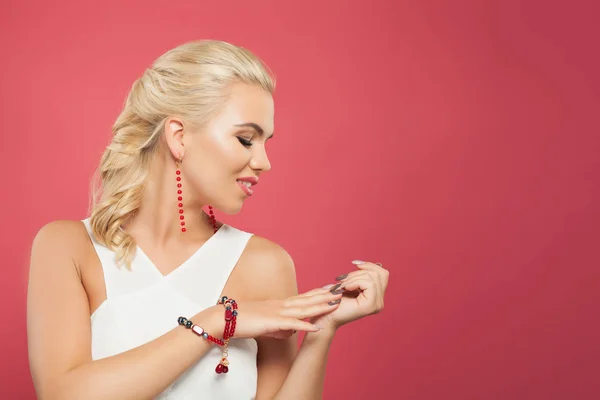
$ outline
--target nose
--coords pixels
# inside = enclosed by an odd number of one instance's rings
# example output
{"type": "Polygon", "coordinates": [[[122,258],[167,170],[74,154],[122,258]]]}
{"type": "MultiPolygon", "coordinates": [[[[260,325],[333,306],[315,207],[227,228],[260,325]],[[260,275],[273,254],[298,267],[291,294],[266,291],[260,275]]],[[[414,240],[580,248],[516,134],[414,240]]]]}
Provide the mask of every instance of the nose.
{"type": "Polygon", "coordinates": [[[252,169],[257,170],[264,172],[271,170],[271,165],[267,156],[266,151],[264,145],[260,146],[261,145],[254,145],[254,152],[251,159],[249,164],[252,169]]]}

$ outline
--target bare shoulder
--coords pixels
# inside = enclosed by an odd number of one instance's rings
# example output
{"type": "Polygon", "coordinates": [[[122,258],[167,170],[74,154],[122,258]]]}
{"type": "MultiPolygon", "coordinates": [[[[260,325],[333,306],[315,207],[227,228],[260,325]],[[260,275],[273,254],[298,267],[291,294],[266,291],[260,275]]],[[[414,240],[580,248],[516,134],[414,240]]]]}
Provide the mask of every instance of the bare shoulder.
{"type": "Polygon", "coordinates": [[[64,256],[68,255],[76,259],[81,258],[83,251],[90,240],[85,227],[81,221],[73,220],[57,220],[46,224],[39,229],[33,241],[32,248],[32,252],[56,255],[58,253],[64,256]]]}
{"type": "Polygon", "coordinates": [[[52,235],[57,234],[61,237],[68,236],[71,234],[80,235],[86,231],[85,227],[81,221],[77,220],[57,220],[50,222],[40,228],[37,235],[52,235]]]}
{"type": "Polygon", "coordinates": [[[240,265],[244,265],[242,275],[244,280],[252,291],[252,296],[255,300],[278,298],[285,298],[297,294],[297,287],[295,266],[292,258],[288,252],[280,245],[268,239],[254,234],[250,239],[240,259],[240,265]]]}

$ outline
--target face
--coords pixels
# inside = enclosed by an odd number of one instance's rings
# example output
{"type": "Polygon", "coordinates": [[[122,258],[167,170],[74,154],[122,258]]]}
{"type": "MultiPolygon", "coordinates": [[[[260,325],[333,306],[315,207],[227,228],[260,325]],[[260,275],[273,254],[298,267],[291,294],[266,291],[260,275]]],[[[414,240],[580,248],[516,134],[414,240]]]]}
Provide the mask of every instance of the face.
{"type": "Polygon", "coordinates": [[[245,200],[253,194],[258,177],[271,168],[266,152],[265,146],[274,130],[274,103],[271,94],[256,85],[236,84],[232,89],[230,98],[219,114],[198,132],[182,132],[181,138],[183,155],[181,167],[183,182],[194,197],[188,201],[202,205],[210,205],[219,210],[228,214],[234,214],[240,211],[245,200]]]}

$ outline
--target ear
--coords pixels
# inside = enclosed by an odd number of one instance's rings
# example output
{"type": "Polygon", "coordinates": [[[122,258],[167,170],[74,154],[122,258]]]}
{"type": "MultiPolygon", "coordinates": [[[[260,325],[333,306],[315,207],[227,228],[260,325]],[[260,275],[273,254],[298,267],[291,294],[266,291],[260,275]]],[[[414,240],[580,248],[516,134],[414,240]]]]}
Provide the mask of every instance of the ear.
{"type": "Polygon", "coordinates": [[[184,126],[183,122],[179,119],[174,117],[169,117],[165,122],[164,133],[165,139],[168,147],[171,153],[176,160],[179,160],[183,158],[185,154],[184,141],[184,126]]]}

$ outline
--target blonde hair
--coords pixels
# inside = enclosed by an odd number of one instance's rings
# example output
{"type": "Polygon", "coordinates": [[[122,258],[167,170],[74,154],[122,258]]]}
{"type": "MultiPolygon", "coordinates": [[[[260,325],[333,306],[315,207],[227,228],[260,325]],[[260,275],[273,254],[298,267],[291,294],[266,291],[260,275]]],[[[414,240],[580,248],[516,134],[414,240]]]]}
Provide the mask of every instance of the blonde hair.
{"type": "Polygon", "coordinates": [[[201,40],[185,43],[164,53],[133,83],[122,110],[112,127],[113,137],[102,156],[100,164],[92,179],[90,220],[92,232],[97,241],[115,252],[117,265],[124,262],[129,270],[137,247],[134,239],[121,228],[136,214],[139,208],[150,164],[156,152],[165,121],[170,116],[181,118],[189,127],[200,127],[220,110],[228,98],[228,87],[237,82],[258,85],[272,94],[275,88],[274,77],[260,59],[247,49],[217,40],[201,40]]]}

